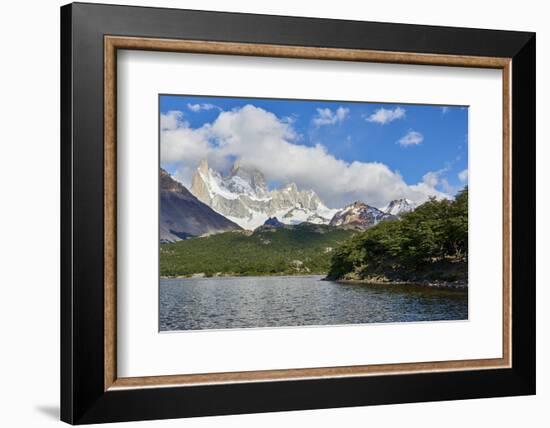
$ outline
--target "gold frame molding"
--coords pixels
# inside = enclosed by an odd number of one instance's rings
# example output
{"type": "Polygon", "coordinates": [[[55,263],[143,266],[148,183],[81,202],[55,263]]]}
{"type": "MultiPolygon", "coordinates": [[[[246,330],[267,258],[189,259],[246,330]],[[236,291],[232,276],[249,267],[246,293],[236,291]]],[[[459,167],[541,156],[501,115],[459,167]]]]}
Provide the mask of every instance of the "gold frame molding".
{"type": "Polygon", "coordinates": [[[511,268],[511,181],[512,177],[511,148],[511,58],[505,58],[373,51],[363,50],[221,42],[108,36],[104,36],[104,390],[132,388],[199,385],[210,384],[317,378],[355,377],[360,376],[505,368],[511,367],[511,268]],[[503,86],[503,255],[503,322],[502,327],[503,341],[502,358],[412,363],[253,371],[121,378],[117,377],[116,356],[116,254],[117,219],[116,214],[117,165],[116,154],[116,123],[117,49],[271,57],[408,64],[502,69],[503,86]]]}

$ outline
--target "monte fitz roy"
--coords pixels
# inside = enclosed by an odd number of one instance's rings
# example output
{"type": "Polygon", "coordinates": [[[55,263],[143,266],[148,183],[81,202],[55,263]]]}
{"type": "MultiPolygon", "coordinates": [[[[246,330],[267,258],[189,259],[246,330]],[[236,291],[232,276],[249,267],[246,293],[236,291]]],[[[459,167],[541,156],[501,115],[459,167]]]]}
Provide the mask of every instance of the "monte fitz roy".
{"type": "Polygon", "coordinates": [[[247,230],[252,231],[264,225],[290,226],[304,223],[349,228],[366,229],[385,220],[395,220],[400,214],[414,210],[416,204],[405,198],[391,201],[388,205],[379,209],[361,201],[356,201],[340,209],[329,209],[312,189],[299,189],[295,183],[290,183],[269,191],[264,176],[258,169],[243,166],[237,161],[228,173],[224,175],[208,166],[208,161],[202,160],[193,175],[191,188],[187,189],[162,169],[160,175],[161,211],[160,226],[160,238],[162,242],[175,242],[189,237],[207,235],[236,230],[247,230]]]}

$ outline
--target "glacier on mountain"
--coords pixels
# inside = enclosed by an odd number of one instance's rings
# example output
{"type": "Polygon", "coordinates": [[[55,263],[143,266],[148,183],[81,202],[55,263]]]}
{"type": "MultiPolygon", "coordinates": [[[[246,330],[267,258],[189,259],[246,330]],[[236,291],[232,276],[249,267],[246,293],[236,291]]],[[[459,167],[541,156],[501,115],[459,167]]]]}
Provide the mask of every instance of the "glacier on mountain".
{"type": "Polygon", "coordinates": [[[392,200],[389,204],[382,208],[381,207],[381,211],[391,215],[398,216],[407,212],[413,211],[416,208],[417,204],[411,200],[406,198],[402,198],[400,199],[392,200]]]}
{"type": "Polygon", "coordinates": [[[295,224],[306,222],[321,224],[328,224],[338,210],[328,208],[313,190],[299,190],[295,183],[290,183],[278,189],[268,190],[264,175],[258,169],[246,167],[237,162],[226,176],[209,167],[207,160],[202,160],[194,173],[190,190],[196,197],[216,211],[245,229],[252,230],[261,225],[270,217],[277,217],[283,224],[295,224]]]}
{"type": "Polygon", "coordinates": [[[362,228],[368,228],[383,220],[394,219],[407,212],[414,210],[418,204],[409,199],[403,198],[393,200],[380,209],[360,201],[355,202],[342,209],[329,209],[313,190],[300,190],[296,184],[291,182],[277,189],[269,190],[264,175],[257,169],[246,166],[237,161],[227,174],[222,174],[209,166],[205,158],[199,164],[192,178],[191,193],[218,213],[245,229],[254,230],[271,217],[275,217],[284,224],[293,225],[305,222],[338,226],[356,226],[362,228]]]}

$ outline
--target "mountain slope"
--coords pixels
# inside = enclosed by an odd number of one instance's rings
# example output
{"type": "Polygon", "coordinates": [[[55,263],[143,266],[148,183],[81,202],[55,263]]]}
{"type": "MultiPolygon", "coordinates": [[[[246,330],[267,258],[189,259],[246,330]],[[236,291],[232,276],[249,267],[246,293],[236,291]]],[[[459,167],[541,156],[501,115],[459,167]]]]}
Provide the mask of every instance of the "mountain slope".
{"type": "Polygon", "coordinates": [[[349,227],[353,228],[366,229],[371,227],[377,224],[381,221],[395,219],[395,216],[386,213],[374,207],[368,205],[362,202],[356,201],[336,213],[331,220],[329,224],[332,226],[349,227]]]}
{"type": "Polygon", "coordinates": [[[172,242],[187,238],[191,236],[197,236],[233,230],[240,230],[239,226],[217,213],[205,204],[201,202],[194,196],[181,184],[173,179],[165,170],[160,169],[160,238],[161,242],[172,242]]]}
{"type": "Polygon", "coordinates": [[[431,200],[421,205],[411,213],[401,217],[399,221],[384,222],[358,233],[335,250],[331,262],[328,279],[352,279],[382,281],[445,281],[466,283],[468,272],[468,191],[466,186],[453,200],[431,200]]]}
{"type": "Polygon", "coordinates": [[[391,215],[398,216],[407,212],[411,212],[416,208],[416,204],[411,200],[404,198],[393,200],[388,204],[380,210],[384,212],[391,215]]]}
{"type": "Polygon", "coordinates": [[[187,276],[200,273],[207,275],[225,274],[230,275],[260,275],[325,274],[328,270],[333,249],[353,235],[354,231],[323,225],[305,223],[294,226],[288,225],[280,227],[264,226],[253,232],[244,231],[223,233],[199,238],[193,238],[173,243],[161,245],[160,256],[160,268],[162,276],[187,276]]]}
{"type": "Polygon", "coordinates": [[[225,176],[209,167],[207,160],[202,160],[192,178],[191,192],[200,200],[219,213],[238,224],[245,229],[252,230],[261,225],[270,217],[276,216],[282,222],[286,224],[297,224],[305,221],[320,224],[328,224],[335,211],[327,208],[313,190],[299,190],[294,182],[281,188],[269,191],[263,174],[256,169],[243,166],[236,162],[229,174],[225,176]]]}

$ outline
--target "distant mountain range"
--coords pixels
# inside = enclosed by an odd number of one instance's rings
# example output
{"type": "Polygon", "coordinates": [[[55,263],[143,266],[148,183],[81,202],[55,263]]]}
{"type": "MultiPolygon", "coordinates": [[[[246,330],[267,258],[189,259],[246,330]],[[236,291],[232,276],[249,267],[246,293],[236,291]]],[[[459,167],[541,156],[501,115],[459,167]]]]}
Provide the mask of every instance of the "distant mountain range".
{"type": "Polygon", "coordinates": [[[194,236],[199,236],[244,229],[254,230],[263,225],[274,227],[307,223],[357,229],[366,229],[386,220],[394,220],[404,213],[414,210],[417,206],[414,202],[404,198],[391,201],[386,207],[379,209],[360,201],[355,202],[341,209],[329,209],[313,190],[298,189],[296,183],[290,183],[277,189],[269,190],[262,172],[254,168],[246,167],[237,162],[226,176],[208,166],[207,160],[202,160],[193,176],[190,190],[175,180],[164,169],[160,170],[160,238],[162,242],[172,242],[194,236]]]}
{"type": "Polygon", "coordinates": [[[389,214],[382,211],[375,207],[370,206],[362,202],[356,201],[336,213],[331,220],[329,224],[332,226],[342,226],[366,229],[373,226],[382,221],[396,219],[396,215],[389,214]]]}
{"type": "Polygon", "coordinates": [[[245,229],[252,230],[261,225],[270,217],[277,217],[280,222],[287,224],[298,224],[304,222],[319,224],[328,224],[337,210],[327,208],[318,196],[313,190],[299,190],[295,183],[290,183],[278,189],[269,191],[263,174],[257,169],[245,167],[236,162],[229,174],[225,176],[209,167],[207,161],[203,160],[198,167],[192,178],[191,192],[200,200],[218,212],[245,229]]]}

